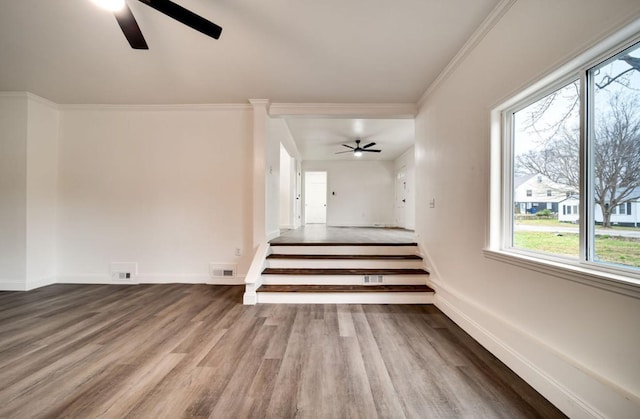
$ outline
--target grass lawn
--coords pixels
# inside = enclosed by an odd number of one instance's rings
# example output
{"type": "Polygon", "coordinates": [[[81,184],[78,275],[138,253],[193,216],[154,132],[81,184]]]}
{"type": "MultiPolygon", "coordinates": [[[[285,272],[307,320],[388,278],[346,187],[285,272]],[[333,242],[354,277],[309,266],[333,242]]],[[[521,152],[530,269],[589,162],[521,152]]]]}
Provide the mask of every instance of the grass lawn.
{"type": "MultiPolygon", "coordinates": [[[[526,220],[515,220],[514,224],[517,225],[547,226],[548,227],[573,227],[578,228],[580,225],[566,222],[560,222],[556,219],[528,219],[526,220]]],[[[627,230],[636,231],[640,230],[640,227],[636,228],[634,227],[612,226],[610,230],[627,230]]],[[[597,229],[603,229],[603,226],[596,226],[597,229]]]]}
{"type": "MultiPolygon", "coordinates": [[[[514,247],[530,250],[546,252],[568,256],[578,257],[579,241],[578,234],[566,233],[560,236],[550,232],[519,231],[514,233],[514,247]]],[[[640,240],[629,238],[602,236],[596,236],[595,244],[596,256],[599,261],[609,262],[636,267],[640,267],[640,240]]]]}

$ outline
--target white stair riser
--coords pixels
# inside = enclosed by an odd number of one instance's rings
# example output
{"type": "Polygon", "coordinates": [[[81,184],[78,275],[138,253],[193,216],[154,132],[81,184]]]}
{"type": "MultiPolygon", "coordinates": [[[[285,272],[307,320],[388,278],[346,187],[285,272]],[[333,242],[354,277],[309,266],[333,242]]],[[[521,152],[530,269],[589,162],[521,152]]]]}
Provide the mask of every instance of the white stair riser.
{"type": "Polygon", "coordinates": [[[432,304],[433,300],[434,294],[429,292],[390,292],[350,293],[346,292],[342,293],[307,293],[303,292],[285,293],[257,292],[257,304],[265,303],[282,304],[432,304]]]}
{"type": "MultiPolygon", "coordinates": [[[[262,275],[262,283],[272,285],[364,285],[364,276],[360,275],[262,275]]],[[[382,284],[371,284],[374,285],[427,285],[428,275],[385,275],[382,284]]]]}
{"type": "Polygon", "coordinates": [[[271,246],[271,253],[280,254],[314,254],[329,255],[333,254],[348,255],[389,255],[412,254],[416,254],[418,250],[417,246],[359,246],[354,246],[271,246]]]}
{"type": "Polygon", "coordinates": [[[329,269],[334,268],[357,269],[382,269],[386,268],[395,269],[420,269],[424,267],[422,260],[353,260],[331,259],[324,260],[298,259],[267,259],[267,267],[274,268],[304,268],[329,269]]]}

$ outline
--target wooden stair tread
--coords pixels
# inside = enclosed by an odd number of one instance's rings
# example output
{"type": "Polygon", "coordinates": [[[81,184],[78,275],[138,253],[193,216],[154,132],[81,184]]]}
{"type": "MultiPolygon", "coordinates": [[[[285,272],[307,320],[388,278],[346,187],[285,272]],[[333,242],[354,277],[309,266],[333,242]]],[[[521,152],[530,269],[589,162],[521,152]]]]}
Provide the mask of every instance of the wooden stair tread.
{"type": "Polygon", "coordinates": [[[363,292],[410,292],[414,293],[419,292],[434,292],[433,289],[425,285],[262,285],[255,292],[304,292],[308,293],[363,292]]]}
{"type": "Polygon", "coordinates": [[[266,259],[315,259],[330,260],[334,259],[345,260],[422,260],[422,257],[418,255],[345,255],[334,254],[336,255],[314,254],[269,254],[266,259]]]}
{"type": "Polygon", "coordinates": [[[417,243],[413,242],[404,242],[381,243],[365,242],[361,243],[357,242],[337,242],[335,243],[323,242],[270,242],[268,243],[272,246],[325,246],[323,247],[332,246],[387,246],[391,247],[402,246],[417,246],[417,243]]]}
{"type": "Polygon", "coordinates": [[[429,273],[423,269],[412,269],[400,268],[396,269],[386,268],[360,268],[356,269],[344,268],[267,268],[261,273],[271,275],[428,275],[429,273]]]}

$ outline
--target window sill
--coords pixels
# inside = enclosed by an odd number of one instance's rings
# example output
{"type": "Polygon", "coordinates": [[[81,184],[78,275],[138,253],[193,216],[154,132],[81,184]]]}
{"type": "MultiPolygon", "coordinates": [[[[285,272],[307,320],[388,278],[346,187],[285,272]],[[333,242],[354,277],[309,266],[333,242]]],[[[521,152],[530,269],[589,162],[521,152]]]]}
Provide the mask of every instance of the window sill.
{"type": "Polygon", "coordinates": [[[635,298],[640,299],[640,281],[628,277],[623,275],[593,269],[583,266],[543,259],[528,255],[502,250],[485,249],[484,254],[487,258],[517,266],[534,271],[606,290],[635,298]]]}

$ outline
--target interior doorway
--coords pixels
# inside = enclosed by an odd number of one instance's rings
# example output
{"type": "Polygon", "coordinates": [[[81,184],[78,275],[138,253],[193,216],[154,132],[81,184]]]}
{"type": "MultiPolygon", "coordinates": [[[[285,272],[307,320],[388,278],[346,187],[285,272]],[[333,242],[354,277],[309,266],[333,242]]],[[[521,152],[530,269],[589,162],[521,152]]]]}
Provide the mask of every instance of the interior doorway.
{"type": "Polygon", "coordinates": [[[327,208],[327,172],[305,172],[305,194],[305,224],[326,224],[327,208]]]}

